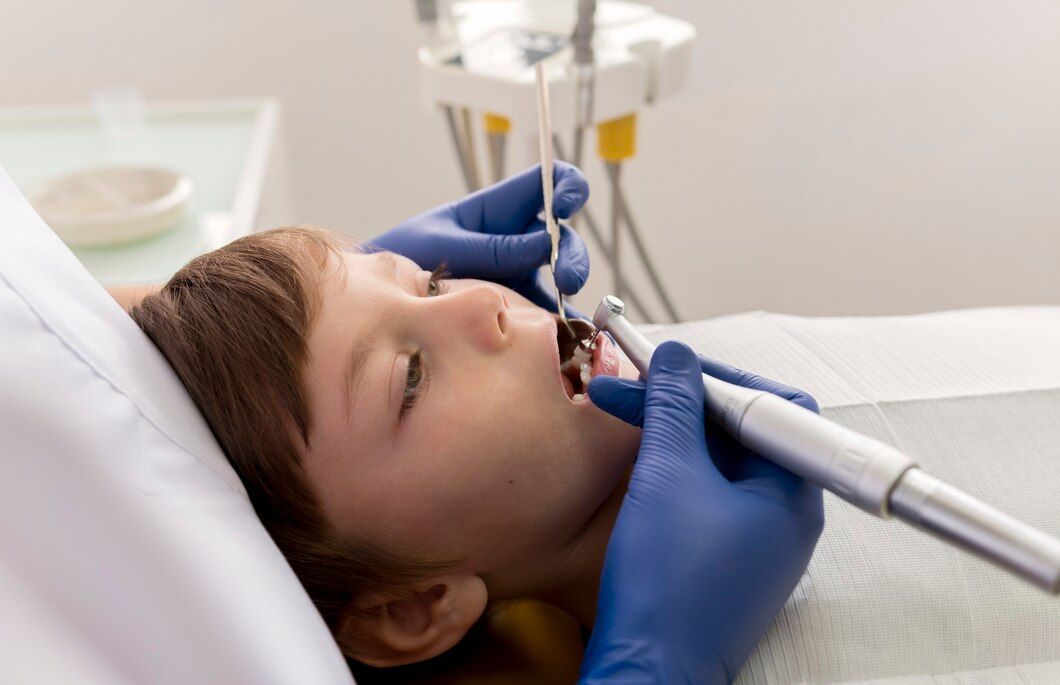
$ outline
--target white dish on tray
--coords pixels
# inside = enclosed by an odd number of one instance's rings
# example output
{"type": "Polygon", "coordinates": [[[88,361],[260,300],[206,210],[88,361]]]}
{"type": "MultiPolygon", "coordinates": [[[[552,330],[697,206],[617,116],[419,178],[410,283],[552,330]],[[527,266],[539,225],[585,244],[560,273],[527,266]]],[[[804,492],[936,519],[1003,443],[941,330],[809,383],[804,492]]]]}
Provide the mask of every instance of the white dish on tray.
{"type": "Polygon", "coordinates": [[[116,166],[93,168],[56,177],[41,183],[28,192],[28,200],[48,224],[67,244],[79,246],[100,246],[117,244],[147,237],[174,227],[180,220],[193,193],[194,184],[187,174],[157,167],[116,166]]]}

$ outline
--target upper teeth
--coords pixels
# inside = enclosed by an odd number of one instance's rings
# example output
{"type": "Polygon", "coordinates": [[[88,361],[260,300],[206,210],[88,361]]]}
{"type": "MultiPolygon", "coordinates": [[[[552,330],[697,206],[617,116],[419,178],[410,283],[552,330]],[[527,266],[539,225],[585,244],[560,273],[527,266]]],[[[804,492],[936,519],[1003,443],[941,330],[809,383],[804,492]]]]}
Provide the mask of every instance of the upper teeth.
{"type": "MultiPolygon", "coordinates": [[[[579,347],[575,349],[571,358],[564,361],[561,365],[561,372],[566,376],[570,377],[570,373],[576,369],[583,388],[587,388],[592,376],[592,368],[591,353],[583,348],[579,347]]],[[[579,400],[584,398],[576,394],[572,399],[579,400]]]]}

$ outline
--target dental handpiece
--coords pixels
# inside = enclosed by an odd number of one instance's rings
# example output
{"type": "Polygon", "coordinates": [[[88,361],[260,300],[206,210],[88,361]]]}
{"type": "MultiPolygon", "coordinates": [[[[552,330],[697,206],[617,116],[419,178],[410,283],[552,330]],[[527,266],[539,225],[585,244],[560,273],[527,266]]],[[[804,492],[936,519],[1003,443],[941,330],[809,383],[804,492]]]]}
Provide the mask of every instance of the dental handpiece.
{"type": "MultiPolygon", "coordinates": [[[[768,392],[749,389],[703,374],[707,415],[748,448],[788,470],[816,484],[865,511],[884,519],[894,517],[977,555],[1054,594],[1060,593],[1060,540],[1034,528],[925,473],[909,456],[882,442],[856,432],[768,392]]],[[[649,365],[655,346],[624,317],[624,302],[612,295],[604,297],[592,318],[595,329],[609,333],[645,379],[648,375],[649,365]]]]}

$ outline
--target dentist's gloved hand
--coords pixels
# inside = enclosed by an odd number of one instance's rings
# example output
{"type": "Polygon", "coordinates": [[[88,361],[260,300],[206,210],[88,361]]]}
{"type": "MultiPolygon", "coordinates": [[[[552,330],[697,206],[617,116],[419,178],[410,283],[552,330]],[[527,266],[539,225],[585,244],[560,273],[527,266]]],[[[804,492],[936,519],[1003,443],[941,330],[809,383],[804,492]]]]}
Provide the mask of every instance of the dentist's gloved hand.
{"type": "MultiPolygon", "coordinates": [[[[492,280],[515,290],[535,303],[551,311],[555,310],[554,287],[551,282],[538,283],[537,268],[549,262],[551,245],[544,223],[536,217],[544,209],[540,166],[535,166],[522,173],[487,188],[408,220],[371,241],[370,245],[406,256],[428,271],[444,263],[452,276],[492,280]]],[[[561,239],[556,268],[556,282],[565,296],[578,292],[586,281],[589,271],[589,259],[585,244],[579,236],[567,227],[561,227],[561,239]]],[[[578,168],[562,162],[555,162],[553,213],[560,219],[568,219],[583,206],[589,195],[588,184],[578,168]]]]}
{"type": "Polygon", "coordinates": [[[637,461],[606,552],[594,629],[582,665],[582,683],[721,683],[731,681],[797,584],[810,559],[824,522],[821,490],[742,447],[711,422],[704,427],[704,391],[700,371],[739,385],[770,391],[816,412],[816,401],[797,390],[698,356],[685,346],[673,341],[661,344],[652,358],[647,383],[600,376],[590,381],[589,399],[608,412],[644,429],[637,461]]]}

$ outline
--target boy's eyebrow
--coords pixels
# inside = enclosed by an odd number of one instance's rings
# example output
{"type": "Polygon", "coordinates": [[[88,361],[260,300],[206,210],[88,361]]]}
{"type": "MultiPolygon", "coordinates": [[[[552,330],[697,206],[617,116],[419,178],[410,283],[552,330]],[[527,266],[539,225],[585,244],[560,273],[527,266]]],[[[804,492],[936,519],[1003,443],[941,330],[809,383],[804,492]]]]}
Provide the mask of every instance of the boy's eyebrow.
{"type": "Polygon", "coordinates": [[[352,410],[351,402],[352,392],[355,386],[354,380],[358,381],[355,385],[359,386],[365,375],[365,366],[373,341],[370,337],[356,344],[351,348],[346,367],[343,400],[347,417],[350,417],[352,410]]]}
{"type": "Polygon", "coordinates": [[[400,258],[393,253],[389,252],[382,252],[379,257],[381,264],[382,274],[383,278],[392,282],[396,282],[400,258]]]}

